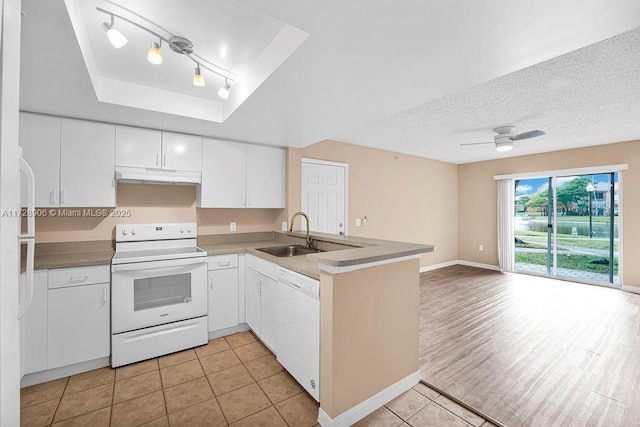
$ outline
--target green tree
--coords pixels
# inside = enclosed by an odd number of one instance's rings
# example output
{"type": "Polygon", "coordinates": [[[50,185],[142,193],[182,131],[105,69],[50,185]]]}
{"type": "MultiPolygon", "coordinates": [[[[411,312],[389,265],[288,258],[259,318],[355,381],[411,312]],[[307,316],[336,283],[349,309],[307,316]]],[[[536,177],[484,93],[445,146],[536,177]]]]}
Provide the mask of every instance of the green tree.
{"type": "Polygon", "coordinates": [[[549,193],[548,189],[540,192],[532,196],[528,202],[524,206],[528,209],[534,209],[542,212],[543,215],[547,215],[547,212],[549,200],[549,193]]]}
{"type": "Polygon", "coordinates": [[[558,205],[562,204],[569,210],[573,204],[577,207],[579,213],[583,214],[588,211],[588,193],[586,189],[587,185],[592,181],[585,177],[579,177],[567,182],[561,186],[558,187],[557,192],[558,205]]]}

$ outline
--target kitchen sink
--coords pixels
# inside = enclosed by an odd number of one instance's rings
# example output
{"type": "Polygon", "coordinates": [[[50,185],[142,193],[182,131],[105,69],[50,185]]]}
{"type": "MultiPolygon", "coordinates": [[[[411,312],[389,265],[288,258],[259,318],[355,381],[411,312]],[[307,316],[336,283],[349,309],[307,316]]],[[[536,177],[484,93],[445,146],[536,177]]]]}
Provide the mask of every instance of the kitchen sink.
{"type": "Polygon", "coordinates": [[[324,252],[323,250],[308,248],[304,246],[300,245],[289,245],[285,246],[281,246],[262,248],[256,249],[258,250],[277,257],[290,257],[309,254],[314,253],[324,252]]]}

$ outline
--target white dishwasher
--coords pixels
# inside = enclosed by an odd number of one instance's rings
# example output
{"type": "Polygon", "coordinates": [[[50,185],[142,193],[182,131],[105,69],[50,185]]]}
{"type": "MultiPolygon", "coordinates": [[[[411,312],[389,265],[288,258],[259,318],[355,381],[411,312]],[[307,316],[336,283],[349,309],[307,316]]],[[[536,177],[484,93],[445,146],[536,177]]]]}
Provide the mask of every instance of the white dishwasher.
{"type": "Polygon", "coordinates": [[[277,319],[277,359],[285,368],[305,389],[315,400],[319,402],[320,339],[319,320],[319,281],[284,268],[280,267],[278,274],[277,319]]]}

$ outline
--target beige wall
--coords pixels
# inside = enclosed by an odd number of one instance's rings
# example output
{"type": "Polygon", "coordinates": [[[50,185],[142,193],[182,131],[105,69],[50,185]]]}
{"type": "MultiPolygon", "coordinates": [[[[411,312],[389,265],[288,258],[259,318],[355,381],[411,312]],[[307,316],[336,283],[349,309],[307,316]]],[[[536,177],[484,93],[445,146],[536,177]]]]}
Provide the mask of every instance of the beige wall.
{"type": "Polygon", "coordinates": [[[301,157],[349,163],[349,210],[348,215],[349,235],[436,245],[437,252],[422,255],[421,266],[429,265],[457,259],[458,255],[458,199],[457,194],[458,188],[457,165],[406,155],[331,141],[324,141],[302,149],[289,148],[287,153],[288,167],[287,203],[289,214],[301,210],[301,157]],[[354,220],[367,216],[367,227],[355,227],[354,220]]]}
{"type": "Polygon", "coordinates": [[[418,371],[419,331],[419,263],[416,259],[333,275],[322,273],[320,296],[321,345],[320,400],[322,409],[333,418],[395,383],[418,371]]]}
{"type": "Polygon", "coordinates": [[[629,170],[622,173],[622,200],[623,228],[622,238],[623,246],[623,280],[625,285],[640,286],[640,264],[636,259],[640,249],[640,141],[613,144],[498,160],[466,164],[458,166],[458,244],[459,258],[468,261],[497,265],[497,196],[496,183],[493,179],[494,175],[597,166],[615,164],[629,164],[629,170]],[[478,251],[478,244],[484,244],[484,252],[478,251]]]}
{"type": "Polygon", "coordinates": [[[196,209],[196,195],[195,186],[136,184],[119,184],[117,190],[118,211],[132,212],[130,217],[36,217],[36,242],[88,241],[86,240],[113,240],[115,226],[119,223],[188,222],[197,222],[199,235],[229,232],[229,222],[233,221],[237,222],[237,232],[262,231],[272,231],[276,228],[277,220],[283,213],[283,209],[196,209]]]}

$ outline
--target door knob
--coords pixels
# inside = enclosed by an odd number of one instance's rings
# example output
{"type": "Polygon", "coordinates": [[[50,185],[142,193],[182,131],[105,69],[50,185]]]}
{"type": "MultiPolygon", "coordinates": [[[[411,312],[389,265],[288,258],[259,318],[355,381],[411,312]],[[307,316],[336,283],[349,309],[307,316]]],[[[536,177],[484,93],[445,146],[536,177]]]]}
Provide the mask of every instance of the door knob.
{"type": "Polygon", "coordinates": [[[339,226],[340,227],[342,228],[343,227],[343,223],[340,223],[339,226]]]}

